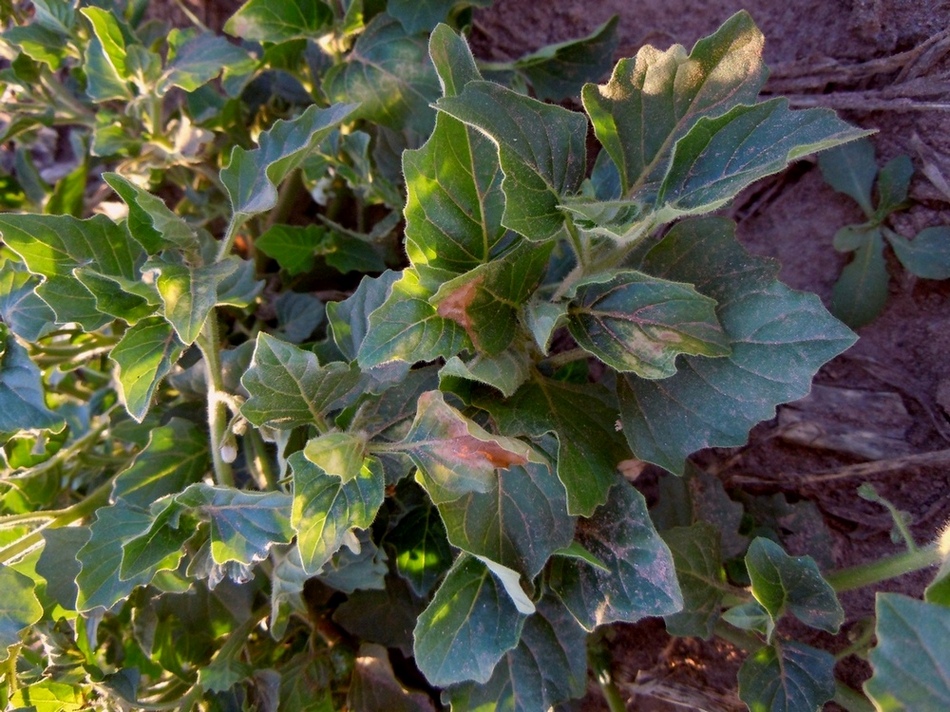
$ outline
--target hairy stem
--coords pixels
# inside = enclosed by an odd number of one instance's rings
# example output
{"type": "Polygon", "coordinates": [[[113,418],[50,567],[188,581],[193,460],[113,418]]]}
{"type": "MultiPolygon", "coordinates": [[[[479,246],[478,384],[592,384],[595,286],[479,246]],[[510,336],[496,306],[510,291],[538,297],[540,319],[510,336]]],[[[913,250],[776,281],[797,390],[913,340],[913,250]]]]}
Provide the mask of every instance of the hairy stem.
{"type": "Polygon", "coordinates": [[[849,712],[874,712],[875,708],[864,695],[846,685],[837,679],[835,682],[835,694],[832,702],[834,702],[849,712]]]}
{"type": "Polygon", "coordinates": [[[837,593],[840,593],[871,585],[912,572],[931,567],[939,563],[942,557],[935,544],[883,558],[867,563],[833,571],[824,577],[837,593]]]}
{"type": "Polygon", "coordinates": [[[216,310],[212,310],[196,343],[203,354],[206,369],[207,397],[207,411],[210,436],[210,444],[215,480],[221,486],[234,486],[233,473],[230,464],[223,459],[221,449],[228,426],[227,394],[223,384],[221,363],[219,356],[219,342],[216,310]]]}

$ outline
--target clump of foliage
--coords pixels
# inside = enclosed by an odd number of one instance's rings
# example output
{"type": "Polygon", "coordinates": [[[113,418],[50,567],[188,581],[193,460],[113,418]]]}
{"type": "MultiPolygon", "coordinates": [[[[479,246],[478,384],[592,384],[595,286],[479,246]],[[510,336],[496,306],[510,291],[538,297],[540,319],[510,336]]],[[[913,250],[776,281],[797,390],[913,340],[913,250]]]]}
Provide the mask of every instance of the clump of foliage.
{"type": "MultiPolygon", "coordinates": [[[[739,13],[692,49],[643,47],[599,86],[615,45],[615,20],[581,40],[540,51],[508,64],[479,67],[462,35],[472,3],[249,0],[225,27],[241,44],[202,30],[172,30],[143,19],[141,2],[112,7],[33,0],[32,11],[2,10],[10,65],[0,73],[12,114],[2,136],[15,147],[6,201],[32,211],[0,214],[0,453],[0,647],[7,661],[0,695],[12,707],[175,709],[433,709],[436,691],[452,709],[499,707],[541,711],[584,694],[587,633],[613,622],[663,616],[674,635],[725,635],[751,651],[739,677],[741,697],[754,709],[816,708],[836,694],[832,655],[787,638],[779,622],[785,616],[834,632],[844,619],[835,591],[875,581],[859,570],[823,579],[813,557],[791,557],[771,538],[739,530],[743,507],[765,522],[788,502],[732,502],[713,477],[685,470],[689,454],[702,447],[741,444],[751,426],[807,392],[814,371],[855,339],[815,298],[780,284],[775,263],[744,251],[729,220],[708,216],[752,182],[803,155],[863,136],[827,110],[792,111],[783,99],[756,101],[765,77],[761,35],[746,13],[739,13]],[[33,159],[43,140],[67,128],[76,166],[50,186],[33,159]],[[617,467],[634,457],[671,471],[654,512],[617,467]],[[542,102],[580,93],[585,113],[542,102]],[[603,147],[588,172],[588,124],[603,147]]],[[[928,625],[945,622],[946,571],[931,604],[883,596],[878,661],[900,646],[895,620],[920,628],[904,609],[929,605],[928,625]]],[[[938,551],[917,546],[888,562],[887,575],[935,563],[938,551]]],[[[869,693],[900,697],[908,686],[882,666],[869,693]]]]}
{"type": "Polygon", "coordinates": [[[834,286],[831,308],[836,316],[853,328],[858,328],[871,322],[881,313],[887,300],[889,277],[884,252],[885,244],[889,244],[901,265],[916,277],[941,280],[950,278],[950,227],[940,226],[926,228],[910,241],[887,224],[891,214],[909,208],[908,191],[914,168],[909,156],[901,155],[894,158],[878,171],[874,148],[869,140],[862,139],[824,153],[819,158],[819,165],[826,182],[837,191],[854,199],[866,216],[866,223],[844,226],[834,235],[834,246],[837,251],[854,254],[834,286]],[[876,184],[876,203],[872,193],[876,184]]]}

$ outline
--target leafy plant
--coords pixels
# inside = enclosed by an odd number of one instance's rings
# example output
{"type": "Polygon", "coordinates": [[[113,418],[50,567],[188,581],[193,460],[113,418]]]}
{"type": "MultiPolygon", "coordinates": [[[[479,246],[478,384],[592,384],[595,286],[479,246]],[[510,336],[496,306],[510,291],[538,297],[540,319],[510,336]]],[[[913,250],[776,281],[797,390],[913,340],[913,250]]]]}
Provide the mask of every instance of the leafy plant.
{"type": "MultiPolygon", "coordinates": [[[[677,479],[654,513],[616,467],[633,456],[682,475],[693,450],[742,443],[752,425],[807,392],[814,371],[855,339],[816,299],[778,283],[776,264],[744,252],[729,220],[708,215],[747,185],[801,156],[863,136],[827,110],[792,111],[783,99],[756,102],[765,76],[761,33],[743,12],[691,50],[644,48],[597,85],[614,46],[615,21],[582,40],[543,50],[505,66],[479,66],[459,33],[471,6],[454,2],[247,2],[225,26],[244,46],[204,32],[171,32],[142,21],[138,3],[107,10],[35,0],[33,17],[6,10],[3,40],[15,56],[2,78],[17,102],[4,138],[16,140],[15,202],[39,212],[0,214],[0,440],[5,467],[0,487],[0,642],[7,655],[3,700],[13,706],[254,709],[432,708],[434,687],[452,708],[547,709],[585,692],[587,634],[605,624],[663,615],[676,635],[720,634],[752,644],[739,689],[752,708],[820,704],[836,693],[830,655],[786,638],[777,624],[786,614],[827,632],[842,624],[833,579],[823,580],[814,561],[689,508],[689,487],[702,476],[677,479]],[[49,190],[30,169],[47,125],[65,125],[76,137],[77,166],[49,190]],[[580,91],[586,115],[529,96],[546,98],[580,91]],[[414,690],[394,670],[390,650],[418,667],[414,690]],[[192,127],[187,150],[166,150],[171,126],[192,127]],[[602,146],[588,175],[588,124],[602,146]]],[[[931,565],[939,556],[928,546],[911,552],[887,571],[931,565]]],[[[709,499],[731,518],[738,506],[723,495],[709,499]]]]}
{"type": "Polygon", "coordinates": [[[950,228],[943,226],[925,228],[912,240],[903,237],[887,224],[891,214],[909,208],[908,190],[913,171],[911,160],[907,155],[897,156],[878,171],[873,146],[869,140],[863,139],[821,154],[819,164],[826,182],[836,190],[854,199],[868,218],[866,222],[841,228],[834,236],[834,246],[838,251],[855,253],[835,284],[831,304],[833,313],[854,329],[872,322],[881,312],[887,300],[889,279],[884,252],[885,244],[889,244],[899,262],[915,276],[928,279],[950,279],[950,228]],[[872,189],[876,186],[877,202],[873,200],[872,189]]]}

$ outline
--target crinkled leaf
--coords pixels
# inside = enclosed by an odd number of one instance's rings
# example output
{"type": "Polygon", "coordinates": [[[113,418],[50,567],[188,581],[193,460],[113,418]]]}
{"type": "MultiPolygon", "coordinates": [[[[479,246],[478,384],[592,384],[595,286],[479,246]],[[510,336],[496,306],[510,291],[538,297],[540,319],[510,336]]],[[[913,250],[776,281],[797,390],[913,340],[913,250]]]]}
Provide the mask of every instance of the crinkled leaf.
{"type": "Polygon", "coordinates": [[[34,592],[34,580],[4,565],[0,565],[0,589],[4,592],[0,607],[0,649],[5,653],[7,648],[19,642],[21,632],[38,621],[43,616],[43,607],[34,592]]]}
{"type": "Polygon", "coordinates": [[[591,518],[579,521],[576,539],[588,551],[606,566],[606,570],[580,559],[571,557],[556,557],[552,563],[549,582],[552,590],[562,601],[581,626],[590,631],[600,625],[616,621],[633,622],[647,616],[665,616],[683,610],[683,598],[676,576],[672,553],[654,529],[643,496],[624,480],[616,481],[607,503],[597,509],[591,518]]]}
{"type": "Polygon", "coordinates": [[[127,205],[129,209],[127,227],[132,238],[140,244],[148,254],[154,255],[164,249],[180,248],[189,251],[197,251],[199,244],[195,231],[185,220],[168,208],[160,198],[149,193],[117,173],[104,173],[102,177],[127,205]]]}
{"type": "Polygon", "coordinates": [[[940,710],[950,708],[950,659],[947,654],[947,642],[950,638],[950,608],[917,600],[896,593],[878,593],[876,603],[876,627],[877,645],[868,653],[874,674],[863,687],[880,710],[940,710]]]}
{"type": "Polygon", "coordinates": [[[446,536],[445,528],[437,510],[427,503],[423,503],[406,513],[388,535],[386,540],[395,550],[394,559],[398,573],[408,584],[417,596],[425,597],[449,567],[452,561],[452,552],[446,536]]]}
{"type": "Polygon", "coordinates": [[[296,39],[317,39],[327,32],[333,20],[333,10],[324,0],[295,0],[291,2],[280,0],[250,0],[243,4],[225,24],[224,31],[234,36],[245,40],[278,43],[296,39]]]}
{"type": "Polygon", "coordinates": [[[656,379],[669,377],[676,372],[675,358],[681,353],[714,357],[729,355],[728,340],[714,313],[715,301],[698,293],[691,285],[667,281],[634,271],[623,271],[608,280],[585,284],[578,288],[568,311],[568,329],[579,345],[619,371],[631,371],[643,378],[656,379]]]}
{"type": "Polygon", "coordinates": [[[737,106],[721,117],[699,119],[685,136],[676,142],[671,162],[659,190],[656,204],[671,216],[709,212],[723,205],[754,181],[782,170],[792,161],[805,155],[864,136],[869,132],[850,126],[829,109],[790,110],[786,99],[778,98],[751,106],[737,106]]]}
{"type": "Polygon", "coordinates": [[[232,150],[229,165],[221,171],[221,180],[229,195],[234,215],[246,218],[273,208],[277,200],[277,187],[292,170],[298,167],[311,151],[344,119],[352,113],[353,104],[336,104],[322,109],[315,105],[311,106],[298,117],[292,121],[279,120],[268,130],[260,134],[258,141],[259,148],[248,151],[238,145],[232,150]]]}
{"type": "Polygon", "coordinates": [[[872,189],[878,172],[873,144],[865,138],[831,149],[820,154],[818,161],[822,176],[826,183],[839,192],[849,196],[859,204],[865,215],[870,217],[874,211],[872,203],[872,189]]]}
{"type": "Polygon", "coordinates": [[[556,102],[576,97],[585,83],[598,80],[610,71],[618,41],[617,32],[618,18],[616,14],[586,37],[544,47],[537,51],[520,58],[513,63],[514,68],[529,80],[538,100],[556,102]]]}
{"type": "Polygon", "coordinates": [[[558,437],[557,475],[567,492],[568,512],[573,515],[590,516],[598,506],[607,501],[608,491],[615,480],[616,467],[619,462],[629,457],[629,452],[616,429],[616,407],[606,389],[592,385],[579,386],[536,376],[505,401],[476,399],[475,405],[488,410],[497,423],[500,431],[512,435],[539,437],[552,432],[558,437]]]}
{"type": "MultiPolygon", "coordinates": [[[[158,92],[160,96],[172,87],[179,87],[188,92],[192,92],[218,76],[222,71],[239,72],[243,69],[252,71],[256,64],[246,51],[222,37],[211,33],[202,33],[189,39],[176,50],[173,58],[168,64],[159,84],[158,92]]],[[[286,6],[285,3],[267,3],[270,8],[286,6]]],[[[302,3],[294,3],[299,9],[302,3]]]]}
{"type": "Polygon", "coordinates": [[[902,265],[911,273],[921,278],[942,280],[950,278],[950,227],[944,226],[924,228],[910,241],[890,231],[884,232],[902,265]]]}
{"type": "Polygon", "coordinates": [[[512,396],[530,377],[529,363],[524,354],[513,348],[491,356],[478,354],[467,362],[456,356],[449,359],[439,372],[440,378],[455,377],[486,384],[497,389],[506,397],[512,396]]]}
{"type": "Polygon", "coordinates": [[[834,657],[828,653],[794,641],[790,641],[763,648],[749,655],[738,672],[739,696],[751,710],[767,712],[783,712],[795,710],[819,710],[835,695],[834,657]]]}
{"type": "Polygon", "coordinates": [[[115,500],[122,500],[130,505],[146,509],[155,501],[166,495],[177,494],[190,484],[198,481],[207,473],[209,460],[207,435],[190,421],[174,417],[165,425],[153,428],[150,432],[148,443],[136,457],[132,464],[118,475],[114,482],[112,495],[115,500]]]}
{"type": "Polygon", "coordinates": [[[497,146],[504,177],[502,186],[506,199],[503,220],[505,226],[533,240],[547,240],[561,233],[564,219],[558,207],[561,195],[574,192],[583,180],[586,169],[586,119],[583,115],[552,105],[548,105],[490,82],[470,81],[457,96],[447,96],[436,102],[437,109],[485,132],[497,146]]]}
{"type": "Polygon", "coordinates": [[[700,522],[689,527],[679,527],[660,532],[663,540],[671,550],[684,601],[683,610],[665,617],[666,626],[669,633],[676,636],[697,636],[707,639],[712,636],[713,628],[719,617],[726,581],[722,561],[719,530],[711,524],[700,522]]]}
{"type": "Polygon", "coordinates": [[[790,613],[807,625],[821,629],[833,634],[837,632],[844,620],[844,612],[832,587],[823,579],[815,561],[810,556],[790,557],[776,542],[758,536],[751,544],[745,558],[745,562],[751,581],[752,594],[776,622],[786,613],[790,613]]]}
{"type": "Polygon", "coordinates": [[[258,335],[250,368],[240,380],[251,396],[241,408],[244,416],[255,425],[287,429],[323,421],[330,411],[345,406],[357,395],[354,391],[361,379],[358,368],[337,362],[321,366],[315,354],[262,333],[258,335]]]}
{"type": "Polygon", "coordinates": [[[428,57],[424,36],[408,34],[397,20],[384,13],[373,18],[358,39],[345,61],[332,67],[324,76],[324,90],[332,101],[352,101],[360,104],[353,114],[353,119],[365,119],[398,131],[409,129],[423,136],[429,133],[433,124],[434,114],[429,104],[439,96],[439,88],[436,74],[428,57]]]}
{"type": "Polygon", "coordinates": [[[231,257],[225,260],[208,265],[195,267],[155,260],[148,263],[148,267],[158,273],[156,284],[164,305],[164,317],[173,327],[178,336],[185,345],[191,345],[198,337],[205,323],[218,301],[218,289],[222,282],[240,267],[241,261],[238,257],[231,257]]]}
{"type": "Polygon", "coordinates": [[[688,55],[682,45],[673,45],[669,50],[661,51],[649,45],[642,47],[635,58],[620,60],[606,86],[586,85],[582,93],[583,103],[590,117],[597,137],[619,169],[623,196],[638,190],[655,191],[666,168],[668,154],[676,142],[687,133],[700,117],[724,113],[735,105],[753,102],[765,80],[767,73],[761,57],[765,40],[747,12],[740,12],[730,18],[712,35],[698,41],[688,55]]]}
{"type": "Polygon", "coordinates": [[[504,655],[487,683],[479,685],[469,683],[452,688],[447,693],[453,710],[494,709],[521,712],[552,709],[558,704],[582,696],[585,689],[587,664],[585,631],[579,627],[557,598],[549,597],[538,602],[538,613],[529,617],[525,622],[519,645],[504,655]]]}
{"type": "Polygon", "coordinates": [[[440,391],[429,391],[419,396],[416,416],[408,433],[398,445],[412,460],[418,469],[417,478],[435,504],[451,501],[471,492],[487,493],[493,489],[499,470],[506,470],[514,465],[523,465],[539,459],[528,445],[518,440],[490,434],[446,403],[440,391]]]}
{"type": "Polygon", "coordinates": [[[505,653],[517,646],[526,618],[518,612],[510,597],[484,564],[473,557],[462,553],[447,574],[430,604],[419,617],[414,632],[414,655],[416,663],[432,685],[443,686],[470,681],[484,683],[489,680],[496,665],[505,653]]]}
{"type": "Polygon", "coordinates": [[[347,697],[347,708],[354,710],[385,710],[393,712],[435,712],[436,708],[430,696],[426,693],[407,689],[394,673],[387,648],[376,644],[362,643],[357,655],[347,697]]]}
{"type": "Polygon", "coordinates": [[[0,319],[18,336],[28,342],[34,342],[53,328],[56,317],[52,310],[35,292],[36,287],[41,283],[39,278],[29,273],[24,265],[11,259],[0,264],[0,319]]]}
{"type": "Polygon", "coordinates": [[[687,455],[704,447],[741,445],[756,422],[773,417],[776,405],[803,397],[809,390],[812,377],[819,366],[851,345],[855,336],[827,313],[816,297],[791,290],[775,280],[776,266],[772,261],[751,256],[736,242],[732,221],[717,218],[684,221],[676,225],[647,256],[639,269],[658,277],[694,284],[698,291],[718,301],[717,316],[731,342],[732,352],[728,358],[710,359],[687,356],[676,375],[659,382],[624,376],[618,386],[623,430],[637,457],[681,474],[687,455]]]}
{"type": "Polygon", "coordinates": [[[0,433],[14,433],[21,430],[60,428],[63,424],[63,418],[50,410],[46,405],[41,373],[38,367],[31,361],[27,352],[12,336],[6,333],[6,328],[0,323],[0,336],[3,340],[3,349],[0,353],[0,433]]]}
{"type": "Polygon", "coordinates": [[[275,259],[282,269],[286,270],[291,276],[307,272],[313,268],[318,250],[326,235],[326,229],[316,224],[304,226],[295,226],[279,224],[271,227],[263,234],[255,240],[255,247],[266,255],[275,259]]]}
{"type": "Polygon", "coordinates": [[[110,359],[116,364],[120,398],[130,414],[140,422],[146,415],[156,388],[177,362],[184,348],[171,324],[161,317],[152,317],[142,320],[127,330],[110,353],[110,359]]]}
{"type": "Polygon", "coordinates": [[[387,12],[400,22],[408,34],[414,34],[433,30],[436,26],[445,21],[456,7],[474,6],[483,7],[491,5],[492,0],[390,0],[387,4],[387,12]]]}
{"type": "Polygon", "coordinates": [[[353,529],[364,529],[370,526],[383,502],[385,481],[381,465],[376,458],[367,457],[362,460],[359,473],[346,482],[337,475],[329,474],[298,452],[288,459],[293,472],[293,507],[290,522],[297,535],[297,543],[304,570],[312,575],[317,574],[351,535],[353,529]]]}
{"type": "Polygon", "coordinates": [[[469,347],[470,341],[462,325],[455,321],[439,315],[435,306],[428,301],[433,294],[421,284],[418,273],[410,268],[403,270],[401,278],[393,284],[388,297],[382,305],[370,314],[368,330],[358,350],[357,358],[361,367],[367,369],[397,360],[409,363],[434,360],[440,357],[448,358],[469,347]]]}
{"type": "Polygon", "coordinates": [[[873,321],[883,310],[888,297],[888,285],[889,277],[883,253],[883,238],[880,230],[873,230],[865,234],[867,238],[855,251],[852,260],[844,267],[832,291],[831,309],[835,316],[852,328],[857,329],[873,321]]]}
{"type": "Polygon", "coordinates": [[[499,475],[493,488],[487,492],[471,492],[455,500],[439,504],[439,511],[445,524],[449,541],[455,546],[471,554],[489,559],[521,573],[530,580],[538,574],[552,554],[572,541],[574,530],[574,518],[568,515],[564,489],[547,464],[529,464],[510,467],[499,475]]]}

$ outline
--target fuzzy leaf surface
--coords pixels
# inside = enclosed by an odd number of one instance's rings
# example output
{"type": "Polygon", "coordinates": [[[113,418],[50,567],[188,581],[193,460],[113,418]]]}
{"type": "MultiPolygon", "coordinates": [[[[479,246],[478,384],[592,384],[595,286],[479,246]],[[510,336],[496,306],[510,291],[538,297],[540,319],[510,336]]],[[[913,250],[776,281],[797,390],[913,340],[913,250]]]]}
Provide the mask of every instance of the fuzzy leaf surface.
{"type": "Polygon", "coordinates": [[[738,672],[739,697],[751,709],[772,712],[782,712],[794,710],[819,710],[835,695],[834,657],[827,652],[793,641],[788,641],[759,649],[747,658],[738,672]]]}
{"type": "Polygon", "coordinates": [[[447,574],[429,605],[418,618],[414,631],[414,655],[417,665],[432,685],[443,686],[470,681],[484,683],[489,680],[496,665],[503,655],[518,644],[526,617],[520,614],[502,585],[478,559],[462,553],[447,574]]]}
{"type": "Polygon", "coordinates": [[[40,369],[30,360],[26,350],[7,331],[4,325],[0,324],[0,337],[3,337],[3,349],[0,353],[0,433],[14,433],[21,430],[56,428],[63,424],[63,419],[48,408],[45,403],[45,396],[40,369]]]}
{"type": "Polygon", "coordinates": [[[775,280],[776,266],[772,261],[749,255],[736,241],[732,222],[717,217],[679,222],[646,257],[640,269],[657,277],[694,284],[697,291],[718,301],[717,316],[731,342],[731,356],[717,359],[686,357],[676,375],[659,382],[625,376],[617,383],[624,432],[636,457],[681,474],[687,455],[703,447],[741,445],[756,422],[773,417],[776,405],[803,397],[809,391],[812,377],[819,367],[852,344],[855,335],[830,316],[816,297],[791,290],[775,280]]]}
{"type": "Polygon", "coordinates": [[[150,317],[140,321],[126,331],[108,356],[116,364],[120,398],[128,411],[140,423],[149,409],[156,388],[176,364],[184,349],[172,325],[162,317],[150,317]]]}
{"type": "Polygon", "coordinates": [[[243,40],[278,43],[296,39],[317,39],[325,33],[333,21],[333,10],[322,0],[296,0],[292,2],[268,0],[247,0],[225,24],[224,31],[243,40]]]}
{"type": "Polygon", "coordinates": [[[496,144],[504,177],[502,186],[506,199],[503,218],[504,225],[532,240],[541,241],[553,238],[561,232],[565,220],[558,207],[561,195],[574,192],[583,180],[586,167],[586,119],[583,115],[552,105],[548,105],[490,82],[470,81],[457,96],[447,96],[435,103],[438,109],[484,132],[496,144]]]}

